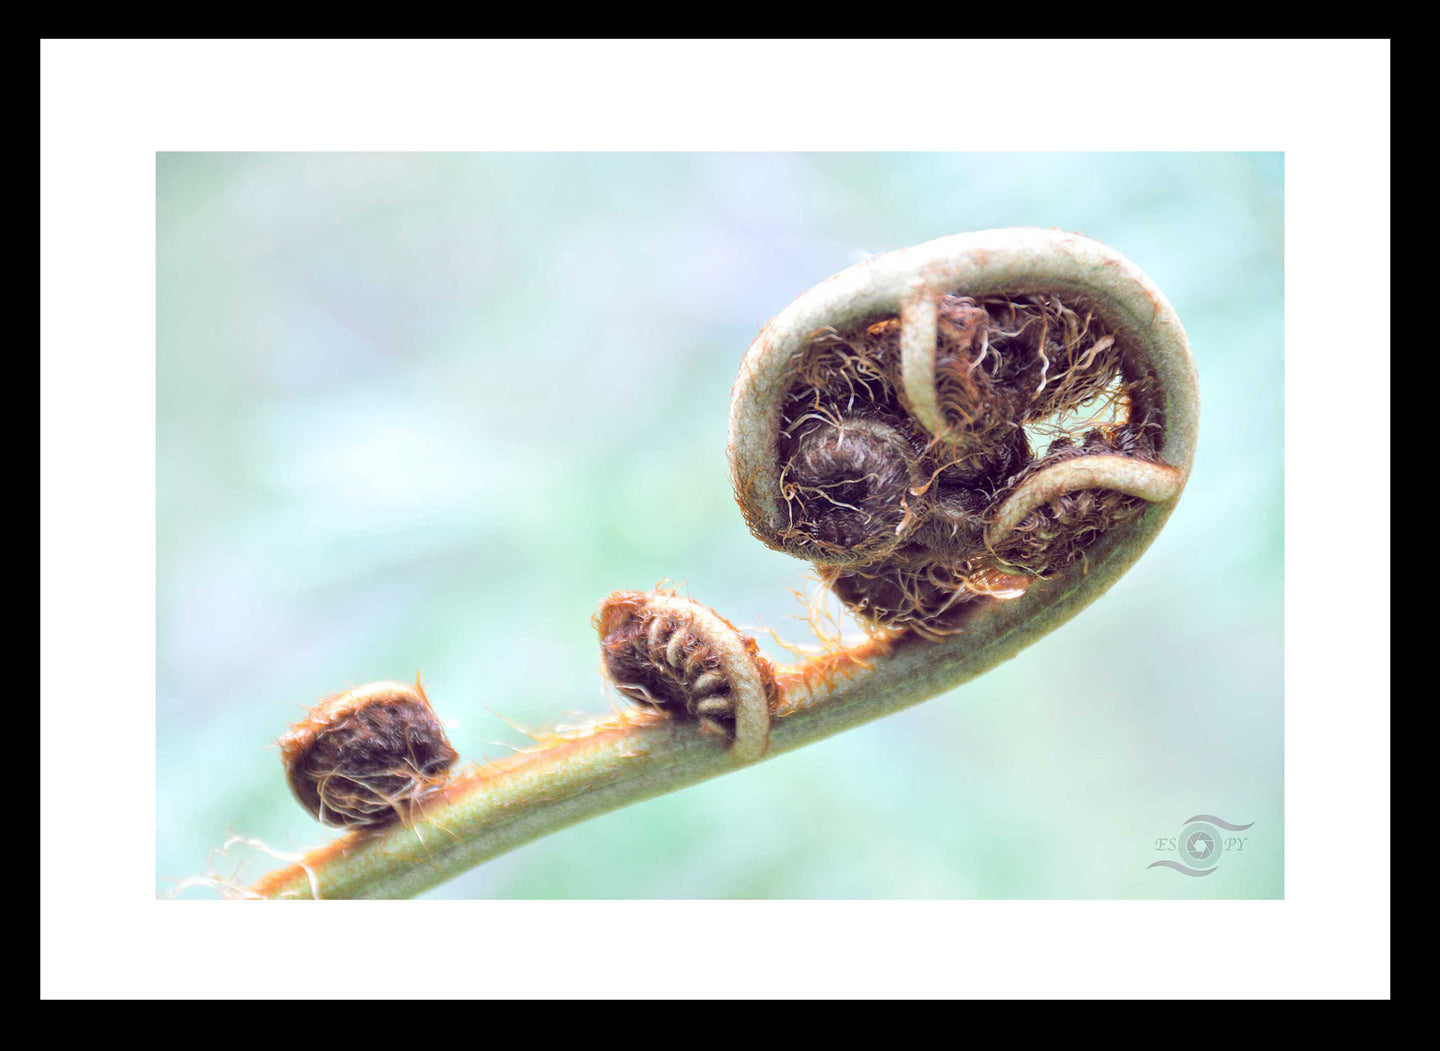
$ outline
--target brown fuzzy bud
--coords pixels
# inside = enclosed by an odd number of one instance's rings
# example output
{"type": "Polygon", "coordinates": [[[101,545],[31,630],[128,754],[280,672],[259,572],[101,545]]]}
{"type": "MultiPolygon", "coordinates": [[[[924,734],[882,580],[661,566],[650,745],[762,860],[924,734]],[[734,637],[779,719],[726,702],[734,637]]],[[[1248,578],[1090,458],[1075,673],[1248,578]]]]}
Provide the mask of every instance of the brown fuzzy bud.
{"type": "Polygon", "coordinates": [[[759,759],[768,746],[770,712],[778,692],[772,665],[759,652],[755,642],[709,608],[687,599],[660,592],[615,592],[603,601],[593,621],[601,637],[606,673],[620,692],[630,700],[676,718],[697,720],[704,728],[725,734],[733,741],[732,753],[745,760],[759,759]]]}
{"type": "Polygon", "coordinates": [[[923,481],[917,470],[917,451],[898,429],[877,419],[843,418],[838,425],[823,421],[806,428],[796,439],[783,479],[794,509],[793,533],[809,537],[824,547],[877,558],[894,549],[925,514],[926,502],[913,492],[923,481]]]}
{"type": "Polygon", "coordinates": [[[324,699],[286,733],[279,742],[291,789],[299,802],[323,824],[344,827],[373,826],[408,817],[419,802],[447,780],[449,768],[458,758],[418,681],[413,687],[394,682],[376,682],[324,699]]]}

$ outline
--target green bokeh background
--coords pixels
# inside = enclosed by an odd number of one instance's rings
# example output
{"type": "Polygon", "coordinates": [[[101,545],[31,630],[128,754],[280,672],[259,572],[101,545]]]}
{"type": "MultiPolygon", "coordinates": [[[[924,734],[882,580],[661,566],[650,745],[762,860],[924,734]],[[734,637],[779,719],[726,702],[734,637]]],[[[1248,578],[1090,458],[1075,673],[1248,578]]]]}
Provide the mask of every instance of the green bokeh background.
{"type": "MultiPolygon", "coordinates": [[[[796,597],[808,567],[751,539],[732,500],[724,457],[730,382],[757,329],[805,289],[866,255],[961,231],[1025,224],[1077,230],[1119,249],[1149,273],[1171,299],[1193,342],[1204,410],[1194,474],[1178,509],[1148,554],[1108,595],[1054,634],[980,680],[910,710],[731,775],[589,821],[490,862],[427,895],[463,898],[1279,897],[1283,895],[1282,523],[1283,160],[1280,154],[162,154],[157,159],[158,414],[157,894],[200,872],[230,831],[294,851],[330,837],[288,795],[273,740],[317,696],[372,679],[423,677],[464,758],[497,757],[526,742],[513,728],[607,710],[590,613],[608,591],[671,580],[737,623],[807,640],[796,597]],[[1188,817],[1202,812],[1254,827],[1208,878],[1147,867],[1188,817]]],[[[238,849],[216,867],[252,878],[274,863],[238,849]]]]}

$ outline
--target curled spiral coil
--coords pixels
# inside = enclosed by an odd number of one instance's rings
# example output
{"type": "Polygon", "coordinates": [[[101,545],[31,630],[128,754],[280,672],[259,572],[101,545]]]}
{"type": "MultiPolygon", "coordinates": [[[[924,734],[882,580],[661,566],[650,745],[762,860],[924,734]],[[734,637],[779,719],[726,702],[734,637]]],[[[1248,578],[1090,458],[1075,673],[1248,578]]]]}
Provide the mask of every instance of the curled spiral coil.
{"type": "Polygon", "coordinates": [[[617,591],[603,600],[593,620],[600,638],[606,673],[619,692],[632,702],[674,718],[695,720],[705,730],[727,736],[731,754],[744,762],[759,759],[767,750],[772,709],[779,693],[771,663],[760,654],[756,642],[706,606],[667,591],[617,591]]]}
{"type": "Polygon", "coordinates": [[[958,235],[868,259],[804,293],[763,329],[747,353],[732,393],[729,457],[736,496],[750,530],[767,545],[814,562],[821,578],[849,607],[869,621],[935,638],[959,631],[969,606],[980,598],[1017,598],[1041,580],[1086,567],[1086,549],[1104,535],[1177,498],[1189,473],[1198,411],[1194,373],[1183,328],[1163,295],[1137,267],[1103,244],[1061,231],[1022,228],[958,235]]]}

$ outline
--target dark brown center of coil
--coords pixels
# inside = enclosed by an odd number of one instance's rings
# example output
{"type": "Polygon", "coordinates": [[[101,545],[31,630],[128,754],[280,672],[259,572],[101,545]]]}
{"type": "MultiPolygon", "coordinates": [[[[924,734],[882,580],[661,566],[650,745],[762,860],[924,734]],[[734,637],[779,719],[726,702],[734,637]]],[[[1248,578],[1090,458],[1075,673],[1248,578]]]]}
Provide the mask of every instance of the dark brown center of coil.
{"type": "Polygon", "coordinates": [[[818,420],[805,428],[796,439],[784,480],[797,508],[797,527],[821,544],[854,551],[892,549],[925,503],[909,494],[916,482],[917,450],[900,430],[886,422],[860,417],[847,417],[834,424],[818,420]]]}

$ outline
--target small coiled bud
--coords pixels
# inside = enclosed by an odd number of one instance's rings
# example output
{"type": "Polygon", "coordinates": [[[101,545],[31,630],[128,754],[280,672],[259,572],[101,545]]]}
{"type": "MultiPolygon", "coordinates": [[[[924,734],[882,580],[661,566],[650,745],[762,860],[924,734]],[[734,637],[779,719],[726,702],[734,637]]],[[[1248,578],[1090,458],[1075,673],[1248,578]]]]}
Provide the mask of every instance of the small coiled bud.
{"type": "Polygon", "coordinates": [[[344,827],[378,826],[410,816],[415,806],[447,780],[449,769],[458,757],[418,681],[413,687],[394,682],[376,682],[324,699],[278,741],[292,791],[299,802],[324,825],[344,827]]]}
{"type": "Polygon", "coordinates": [[[745,761],[761,758],[768,746],[771,710],[779,693],[772,665],[759,653],[757,644],[712,610],[689,599],[662,592],[619,591],[604,599],[593,620],[600,637],[606,673],[619,692],[630,700],[674,718],[697,720],[703,728],[730,737],[732,754],[745,761]]]}

